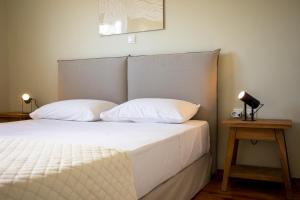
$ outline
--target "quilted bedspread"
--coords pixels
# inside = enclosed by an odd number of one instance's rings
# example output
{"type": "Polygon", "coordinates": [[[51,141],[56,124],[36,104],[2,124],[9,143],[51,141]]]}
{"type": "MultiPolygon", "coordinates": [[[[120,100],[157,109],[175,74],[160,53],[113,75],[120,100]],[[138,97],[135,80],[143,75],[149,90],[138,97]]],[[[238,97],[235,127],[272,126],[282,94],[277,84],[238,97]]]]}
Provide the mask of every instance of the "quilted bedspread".
{"type": "Polygon", "coordinates": [[[28,141],[16,139],[0,139],[0,200],[7,200],[83,200],[128,200],[137,199],[133,179],[132,164],[126,152],[103,148],[96,146],[86,145],[57,144],[35,141],[28,141]]]}

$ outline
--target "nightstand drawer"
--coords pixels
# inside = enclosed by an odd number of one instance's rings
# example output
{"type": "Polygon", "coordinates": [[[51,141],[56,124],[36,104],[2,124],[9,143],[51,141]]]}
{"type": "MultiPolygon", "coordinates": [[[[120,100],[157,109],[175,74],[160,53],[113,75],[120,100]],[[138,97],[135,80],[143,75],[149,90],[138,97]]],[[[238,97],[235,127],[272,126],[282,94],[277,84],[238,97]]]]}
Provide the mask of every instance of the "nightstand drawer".
{"type": "Polygon", "coordinates": [[[274,135],[274,131],[273,129],[255,128],[257,129],[249,128],[236,128],[236,139],[251,140],[260,140],[275,141],[276,139],[274,135]]]}

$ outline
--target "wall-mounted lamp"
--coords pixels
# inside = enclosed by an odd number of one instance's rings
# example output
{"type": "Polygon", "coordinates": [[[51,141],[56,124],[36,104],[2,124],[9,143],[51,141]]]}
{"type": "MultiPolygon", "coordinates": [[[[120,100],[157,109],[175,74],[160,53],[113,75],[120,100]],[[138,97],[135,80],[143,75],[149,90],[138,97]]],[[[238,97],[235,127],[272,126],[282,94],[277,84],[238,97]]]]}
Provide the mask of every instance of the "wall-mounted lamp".
{"type": "Polygon", "coordinates": [[[25,93],[24,95],[23,93],[21,100],[22,98],[22,114],[24,111],[24,103],[26,104],[30,104],[31,108],[31,113],[33,110],[33,101],[35,106],[36,106],[37,109],[38,107],[37,100],[31,97],[29,94],[25,93]]]}
{"type": "Polygon", "coordinates": [[[251,107],[251,120],[254,121],[254,114],[265,104],[261,104],[260,101],[255,98],[246,92],[244,91],[243,91],[239,93],[238,98],[242,101],[244,102],[244,119],[246,122],[247,118],[247,105],[251,107]],[[255,112],[253,110],[257,108],[258,108],[255,112]]]}

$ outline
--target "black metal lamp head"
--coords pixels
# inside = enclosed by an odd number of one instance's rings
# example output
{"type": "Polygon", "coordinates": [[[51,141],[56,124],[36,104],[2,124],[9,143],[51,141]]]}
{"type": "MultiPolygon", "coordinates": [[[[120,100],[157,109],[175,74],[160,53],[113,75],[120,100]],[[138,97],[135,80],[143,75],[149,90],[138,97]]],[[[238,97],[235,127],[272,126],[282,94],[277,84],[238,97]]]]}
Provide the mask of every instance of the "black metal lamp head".
{"type": "Polygon", "coordinates": [[[22,100],[27,104],[31,103],[32,99],[29,94],[26,94],[26,93],[22,95],[22,100]]]}
{"type": "Polygon", "coordinates": [[[238,97],[238,98],[249,106],[255,109],[258,107],[259,107],[260,103],[261,102],[246,92],[245,91],[241,91],[238,97]]]}
{"type": "Polygon", "coordinates": [[[243,91],[239,93],[238,98],[242,101],[244,102],[244,120],[247,120],[247,105],[251,107],[251,120],[254,121],[255,121],[254,118],[254,114],[264,105],[260,103],[261,102],[246,92],[244,91],[243,91]],[[255,109],[258,108],[255,112],[254,113],[254,109],[255,109]],[[257,107],[262,106],[259,108],[257,107]]]}

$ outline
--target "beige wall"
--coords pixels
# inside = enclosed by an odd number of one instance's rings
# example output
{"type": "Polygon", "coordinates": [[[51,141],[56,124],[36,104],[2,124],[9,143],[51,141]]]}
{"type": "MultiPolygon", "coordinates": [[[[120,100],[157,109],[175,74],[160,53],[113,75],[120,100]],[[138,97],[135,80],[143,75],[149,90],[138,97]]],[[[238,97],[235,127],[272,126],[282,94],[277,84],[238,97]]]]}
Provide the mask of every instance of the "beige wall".
{"type": "Polygon", "coordinates": [[[6,4],[4,0],[0,0],[0,112],[7,111],[8,111],[8,75],[7,56],[7,13],[6,4]]]}
{"type": "MultiPolygon", "coordinates": [[[[219,99],[220,119],[227,118],[233,107],[243,106],[236,98],[240,90],[246,89],[261,100],[266,106],[260,111],[260,117],[281,118],[289,118],[294,120],[294,128],[287,132],[287,141],[289,157],[293,176],[300,177],[300,158],[298,154],[300,141],[300,94],[299,90],[300,78],[299,54],[300,40],[300,0],[293,0],[173,0],[166,0],[166,30],[141,33],[137,33],[137,44],[133,45],[127,44],[127,35],[100,37],[97,32],[97,0],[28,0],[24,1],[14,0],[8,0],[9,21],[9,32],[10,110],[20,109],[18,98],[25,91],[29,92],[43,103],[47,103],[57,98],[57,65],[56,60],[61,59],[83,58],[135,54],[150,54],[209,50],[222,47],[222,54],[220,62],[219,99]]],[[[278,166],[277,150],[272,143],[259,143],[255,146],[250,145],[248,141],[241,144],[239,161],[245,163],[272,166],[278,166]]],[[[218,166],[222,169],[227,136],[224,128],[220,126],[218,155],[218,166]]]]}

